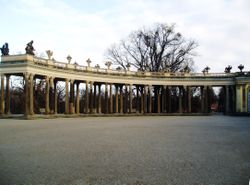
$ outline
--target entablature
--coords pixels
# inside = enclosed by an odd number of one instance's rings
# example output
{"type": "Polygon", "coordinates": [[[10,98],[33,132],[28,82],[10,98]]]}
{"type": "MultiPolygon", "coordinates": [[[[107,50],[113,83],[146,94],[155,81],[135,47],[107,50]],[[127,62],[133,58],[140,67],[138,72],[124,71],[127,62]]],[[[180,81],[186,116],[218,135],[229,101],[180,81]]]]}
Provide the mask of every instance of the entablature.
{"type": "Polygon", "coordinates": [[[104,69],[95,67],[85,66],[81,66],[77,64],[71,64],[60,62],[53,60],[45,59],[30,55],[24,54],[26,55],[16,55],[2,56],[0,66],[0,74],[18,74],[27,72],[43,76],[50,76],[55,78],[66,79],[73,79],[81,81],[91,81],[103,83],[129,84],[148,85],[161,85],[182,86],[180,85],[189,86],[201,86],[205,85],[210,86],[233,85],[237,83],[250,83],[250,73],[243,72],[239,73],[185,73],[177,72],[179,73],[159,72],[149,72],[122,70],[104,69]]]}

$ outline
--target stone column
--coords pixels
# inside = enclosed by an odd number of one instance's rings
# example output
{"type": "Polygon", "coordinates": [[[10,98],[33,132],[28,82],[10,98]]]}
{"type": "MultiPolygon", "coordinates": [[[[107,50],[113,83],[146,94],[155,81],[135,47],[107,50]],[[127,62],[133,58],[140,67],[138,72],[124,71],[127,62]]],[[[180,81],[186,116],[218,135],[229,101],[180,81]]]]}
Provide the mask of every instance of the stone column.
{"type": "Polygon", "coordinates": [[[101,108],[101,84],[99,84],[98,87],[98,113],[102,113],[101,108]]]}
{"type": "Polygon", "coordinates": [[[112,88],[112,84],[110,84],[110,90],[109,88],[110,92],[109,95],[110,93],[110,100],[109,98],[110,102],[109,101],[110,104],[109,109],[109,113],[112,114],[113,112],[113,97],[112,88]]]}
{"type": "Polygon", "coordinates": [[[157,113],[161,113],[161,99],[160,88],[158,88],[157,93],[157,113]]]}
{"type": "Polygon", "coordinates": [[[24,112],[25,116],[26,116],[30,115],[30,111],[29,96],[29,75],[30,74],[26,73],[24,75],[25,87],[24,85],[25,90],[24,88],[25,98],[25,114],[24,112]]]}
{"type": "Polygon", "coordinates": [[[29,82],[30,81],[29,87],[30,91],[29,92],[29,96],[30,110],[30,115],[34,115],[34,102],[33,98],[34,100],[34,95],[33,91],[34,87],[34,83],[33,78],[34,80],[34,75],[32,74],[30,74],[29,78],[30,78],[29,82]]]}
{"type": "Polygon", "coordinates": [[[242,86],[240,85],[236,85],[236,112],[242,112],[242,86]]]}
{"type": "Polygon", "coordinates": [[[74,102],[74,95],[75,97],[74,88],[74,81],[72,78],[70,81],[70,106],[69,104],[70,108],[70,114],[74,114],[75,113],[74,109],[75,111],[74,102]]]}
{"type": "Polygon", "coordinates": [[[1,75],[1,95],[0,99],[1,97],[0,102],[0,114],[4,114],[4,108],[5,110],[4,103],[5,105],[4,98],[4,75],[1,75]]]}
{"type": "Polygon", "coordinates": [[[187,99],[188,101],[187,95],[188,97],[188,91],[187,93],[188,89],[187,91],[187,86],[183,86],[182,91],[183,89],[182,95],[183,93],[183,99],[182,97],[183,101],[183,108],[184,108],[183,112],[186,112],[184,113],[188,112],[188,106],[187,99]]]}
{"type": "MultiPolygon", "coordinates": [[[[247,113],[250,113],[250,83],[246,84],[246,95],[245,93],[246,97],[245,99],[246,103],[246,109],[245,109],[247,113]]],[[[230,110],[233,111],[233,109],[230,110]]]]}
{"type": "Polygon", "coordinates": [[[79,84],[81,83],[77,82],[76,85],[76,114],[80,114],[80,96],[79,93],[80,95],[79,90],[79,84]]]}
{"type": "Polygon", "coordinates": [[[128,100],[128,96],[127,95],[128,93],[127,86],[125,83],[124,87],[125,86],[124,101],[123,100],[124,108],[123,109],[124,113],[127,113],[127,107],[128,101],[127,103],[128,100]]]}
{"type": "Polygon", "coordinates": [[[182,100],[182,92],[183,94],[182,88],[183,87],[179,86],[179,113],[183,113],[182,100]]]}
{"type": "Polygon", "coordinates": [[[120,88],[120,113],[123,113],[123,85],[121,85],[120,88]]]}
{"type": "Polygon", "coordinates": [[[97,113],[97,102],[96,98],[97,94],[97,88],[96,90],[97,86],[95,82],[93,85],[94,90],[93,99],[93,113],[97,113]]]}
{"type": "Polygon", "coordinates": [[[90,113],[93,114],[93,82],[90,82],[90,113]]]}
{"type": "Polygon", "coordinates": [[[164,86],[166,85],[162,86],[162,96],[161,97],[162,101],[161,106],[162,104],[162,112],[165,113],[166,113],[166,86],[164,86]]]}
{"type": "Polygon", "coordinates": [[[139,113],[140,106],[139,95],[139,87],[140,86],[136,85],[136,113],[139,113]]]}
{"type": "Polygon", "coordinates": [[[172,108],[170,107],[172,107],[171,102],[172,97],[171,92],[171,86],[168,86],[168,113],[171,113],[172,112],[172,108]]]}
{"type": "Polygon", "coordinates": [[[65,79],[65,114],[69,114],[69,80],[67,79],[65,79]]]}
{"type": "Polygon", "coordinates": [[[145,113],[149,112],[147,110],[147,87],[148,86],[144,85],[143,94],[143,106],[144,104],[143,108],[143,112],[145,113]]]}
{"type": "Polygon", "coordinates": [[[203,91],[203,95],[204,99],[203,97],[204,101],[204,113],[208,113],[208,89],[207,91],[208,87],[206,86],[205,85],[203,91]]]}
{"type": "Polygon", "coordinates": [[[242,112],[246,112],[247,110],[247,101],[246,94],[247,96],[246,89],[246,84],[242,85],[242,112]]]}
{"type": "Polygon", "coordinates": [[[237,84],[236,93],[236,106],[237,112],[247,112],[248,110],[247,111],[248,101],[247,103],[248,99],[248,89],[246,84],[239,84],[238,86],[237,84]]]}
{"type": "Polygon", "coordinates": [[[115,113],[118,113],[119,109],[118,111],[119,108],[119,104],[118,93],[118,85],[115,85],[115,113]]]}
{"type": "Polygon", "coordinates": [[[192,90],[191,92],[191,87],[188,87],[187,92],[188,90],[187,94],[188,92],[188,113],[191,113],[192,111],[192,97],[191,99],[192,95],[191,97],[192,90]]]}
{"type": "Polygon", "coordinates": [[[211,108],[212,96],[212,87],[211,86],[207,86],[207,113],[210,113],[211,112],[211,108]]]}
{"type": "Polygon", "coordinates": [[[49,101],[50,99],[49,103],[50,101],[49,107],[50,105],[50,113],[54,113],[54,105],[53,107],[54,100],[53,102],[54,95],[53,97],[54,89],[54,79],[55,78],[51,77],[49,79],[50,86],[49,91],[49,101]]]}
{"type": "Polygon", "coordinates": [[[229,85],[225,86],[225,101],[226,99],[225,104],[225,113],[229,113],[230,111],[230,97],[229,90],[229,86],[227,86],[229,85]]]}
{"type": "Polygon", "coordinates": [[[86,81],[85,96],[85,113],[88,114],[89,112],[89,83],[90,82],[86,81]]]}
{"type": "Polygon", "coordinates": [[[49,94],[50,88],[50,84],[49,77],[47,76],[45,77],[46,85],[45,100],[45,113],[48,114],[50,113],[50,101],[49,97],[50,93],[49,94]]]}
{"type": "Polygon", "coordinates": [[[148,87],[148,91],[149,101],[148,99],[149,103],[148,101],[149,107],[148,112],[151,113],[152,113],[152,101],[151,92],[152,86],[149,85],[148,87]]]}
{"type": "Polygon", "coordinates": [[[140,92],[141,96],[140,109],[140,113],[144,113],[144,89],[142,85],[141,88],[141,94],[140,92]]]}
{"type": "Polygon", "coordinates": [[[108,103],[109,105],[108,92],[108,85],[106,82],[105,87],[105,113],[108,114],[109,113],[109,109],[107,108],[109,108],[108,103]]]}
{"type": "Polygon", "coordinates": [[[234,114],[236,111],[236,91],[235,86],[231,86],[232,98],[231,110],[234,114]]]}
{"type": "Polygon", "coordinates": [[[204,105],[205,107],[204,102],[204,87],[202,86],[201,85],[200,90],[201,96],[200,94],[201,98],[201,111],[203,114],[205,110],[204,105]]]}
{"type": "Polygon", "coordinates": [[[57,85],[57,81],[58,80],[54,79],[54,114],[57,114],[58,112],[58,100],[57,85]]]}
{"type": "Polygon", "coordinates": [[[10,75],[6,75],[6,114],[11,114],[10,109],[10,75]]]}
{"type": "Polygon", "coordinates": [[[132,97],[133,93],[132,84],[130,84],[129,87],[129,113],[132,113],[132,106],[133,108],[132,104],[133,96],[132,97]]]}

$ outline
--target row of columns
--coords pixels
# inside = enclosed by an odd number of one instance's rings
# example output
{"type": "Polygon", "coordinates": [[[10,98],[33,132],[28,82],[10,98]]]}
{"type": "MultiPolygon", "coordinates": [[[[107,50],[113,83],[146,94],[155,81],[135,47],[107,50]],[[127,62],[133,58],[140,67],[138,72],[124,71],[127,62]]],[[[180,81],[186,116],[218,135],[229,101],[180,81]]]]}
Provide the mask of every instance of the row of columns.
{"type": "MultiPolygon", "coordinates": [[[[65,114],[77,114],[84,113],[88,114],[101,113],[107,113],[111,114],[116,113],[158,113],[172,113],[172,86],[161,86],[122,84],[116,84],[100,83],[89,81],[79,81],[72,79],[64,79],[65,83],[65,114]],[[79,87],[80,83],[85,83],[84,107],[80,111],[80,91],[79,87]],[[104,105],[102,105],[102,85],[105,85],[104,96],[104,105]],[[133,98],[134,89],[135,87],[135,97],[133,98]],[[135,103],[135,109],[132,108],[135,103]]],[[[45,76],[45,114],[54,114],[58,113],[58,104],[57,83],[59,80],[52,77],[45,76]],[[52,102],[53,98],[55,102],[52,102]]],[[[24,94],[25,92],[25,115],[34,115],[34,75],[29,73],[23,74],[25,85],[24,94]]],[[[185,112],[190,113],[192,112],[192,87],[188,86],[178,86],[178,112],[181,113],[185,112]]],[[[6,98],[5,100],[4,81],[4,74],[1,77],[1,88],[0,111],[1,114],[10,114],[10,89],[9,85],[10,75],[5,75],[6,79],[6,98]]],[[[225,86],[225,100],[226,104],[225,106],[226,112],[230,112],[234,111],[232,107],[235,107],[235,96],[233,86],[225,86]]],[[[209,101],[211,86],[201,86],[201,112],[205,113],[209,112],[209,101]]]]}

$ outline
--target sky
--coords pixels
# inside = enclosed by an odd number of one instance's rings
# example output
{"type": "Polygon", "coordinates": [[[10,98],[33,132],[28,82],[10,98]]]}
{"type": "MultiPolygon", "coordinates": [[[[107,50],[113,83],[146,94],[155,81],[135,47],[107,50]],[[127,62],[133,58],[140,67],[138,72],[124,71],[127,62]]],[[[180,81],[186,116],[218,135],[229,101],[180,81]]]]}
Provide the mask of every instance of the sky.
{"type": "Polygon", "coordinates": [[[157,23],[176,24],[176,32],[180,32],[186,39],[193,39],[197,41],[199,45],[196,51],[197,55],[194,59],[196,72],[201,72],[204,67],[209,66],[212,72],[224,72],[225,67],[230,64],[233,68],[232,71],[238,71],[237,65],[244,64],[246,70],[250,71],[250,61],[249,57],[250,51],[250,0],[87,0],[0,0],[1,23],[0,24],[0,45],[2,46],[5,42],[9,42],[10,54],[16,54],[25,53],[25,49],[26,45],[29,41],[34,40],[34,47],[38,56],[46,56],[45,51],[49,49],[53,51],[53,57],[57,60],[63,62],[67,62],[66,57],[72,55],[72,61],[82,65],[87,65],[86,60],[90,58],[93,66],[98,63],[103,68],[106,61],[105,56],[105,51],[114,43],[119,43],[120,39],[125,39],[130,33],[143,27],[149,27],[157,23]]]}

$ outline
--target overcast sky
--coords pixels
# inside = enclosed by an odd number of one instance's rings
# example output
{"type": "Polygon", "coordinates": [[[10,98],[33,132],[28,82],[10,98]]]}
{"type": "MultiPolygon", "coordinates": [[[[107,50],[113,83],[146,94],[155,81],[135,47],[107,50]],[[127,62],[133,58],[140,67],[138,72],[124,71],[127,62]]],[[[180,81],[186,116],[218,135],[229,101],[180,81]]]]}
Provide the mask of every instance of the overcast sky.
{"type": "Polygon", "coordinates": [[[211,72],[223,72],[227,65],[233,65],[233,71],[238,70],[237,66],[241,64],[245,65],[245,70],[250,70],[250,61],[249,57],[250,51],[250,0],[108,0],[32,0],[0,0],[1,23],[0,24],[0,41],[1,47],[5,42],[9,42],[10,54],[24,53],[24,49],[26,45],[30,40],[34,40],[34,46],[38,54],[44,53],[48,49],[53,50],[55,59],[66,63],[66,57],[69,53],[75,61],[82,65],[86,65],[85,61],[89,58],[93,61],[93,65],[98,63],[104,66],[105,60],[104,54],[106,49],[112,44],[118,42],[122,39],[127,37],[131,31],[136,30],[144,26],[149,26],[155,23],[166,23],[170,24],[175,23],[177,32],[181,32],[185,38],[194,39],[200,44],[196,51],[198,55],[195,59],[196,71],[199,72],[207,65],[211,67],[211,72]]]}

